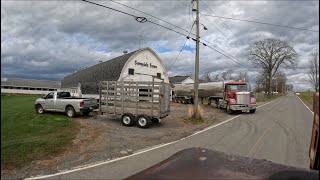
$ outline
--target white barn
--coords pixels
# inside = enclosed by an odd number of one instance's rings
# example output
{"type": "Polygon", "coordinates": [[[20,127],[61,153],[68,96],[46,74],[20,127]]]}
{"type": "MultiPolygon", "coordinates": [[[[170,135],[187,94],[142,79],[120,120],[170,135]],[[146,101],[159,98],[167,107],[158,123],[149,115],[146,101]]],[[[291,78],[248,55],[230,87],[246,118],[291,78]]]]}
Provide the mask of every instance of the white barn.
{"type": "Polygon", "coordinates": [[[151,81],[162,82],[169,83],[169,79],[166,70],[165,66],[160,58],[152,49],[148,48],[143,48],[123,55],[87,68],[72,74],[64,78],[61,82],[61,88],[62,90],[71,92],[72,95],[82,97],[86,97],[99,98],[99,81],[151,81]]]}
{"type": "Polygon", "coordinates": [[[6,78],[2,77],[1,80],[1,93],[5,93],[22,94],[47,94],[50,92],[55,91],[59,91],[60,89],[60,82],[55,81],[39,80],[22,79],[14,78],[6,78]]]}

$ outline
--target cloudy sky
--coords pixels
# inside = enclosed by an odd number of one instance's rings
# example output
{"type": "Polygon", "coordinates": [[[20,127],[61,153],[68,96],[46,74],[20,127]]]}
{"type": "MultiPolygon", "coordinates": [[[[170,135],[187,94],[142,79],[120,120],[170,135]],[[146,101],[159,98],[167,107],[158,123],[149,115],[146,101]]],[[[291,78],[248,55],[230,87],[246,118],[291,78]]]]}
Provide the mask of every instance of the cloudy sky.
{"type": "MultiPolygon", "coordinates": [[[[161,57],[165,64],[169,75],[193,75],[194,70],[195,44],[194,40],[188,40],[183,36],[148,22],[139,24],[133,17],[81,1],[39,0],[30,1],[26,0],[2,0],[1,5],[1,76],[5,77],[35,79],[60,80],[77,70],[97,64],[100,60],[104,61],[123,54],[123,50],[133,51],[141,47],[150,47],[161,57]],[[175,60],[181,48],[183,49],[178,59],[175,60]]],[[[310,89],[307,72],[308,60],[310,52],[319,47],[319,33],[298,30],[224,19],[201,15],[200,22],[208,28],[207,32],[201,28],[200,34],[201,38],[235,57],[243,66],[204,46],[200,46],[200,76],[209,71],[213,75],[220,74],[228,69],[233,69],[235,75],[240,72],[248,72],[251,84],[255,82],[259,69],[253,68],[245,55],[245,49],[253,42],[267,38],[278,38],[289,42],[299,54],[299,64],[296,70],[280,69],[287,74],[288,82],[294,84],[294,90],[306,90],[310,89]],[[251,67],[250,71],[246,66],[251,67]]],[[[200,12],[204,14],[221,16],[259,21],[319,31],[319,1],[277,1],[273,0],[263,1],[244,1],[240,0],[228,1],[218,1],[200,0],[200,12]]],[[[145,17],[149,20],[185,34],[191,29],[195,16],[189,8],[190,0],[174,0],[168,1],[164,0],[116,1],[140,10],[167,21],[175,26],[163,22],[155,18],[130,9],[111,1],[93,1],[137,16],[145,17]]],[[[191,33],[195,33],[194,27],[191,33]]]]}

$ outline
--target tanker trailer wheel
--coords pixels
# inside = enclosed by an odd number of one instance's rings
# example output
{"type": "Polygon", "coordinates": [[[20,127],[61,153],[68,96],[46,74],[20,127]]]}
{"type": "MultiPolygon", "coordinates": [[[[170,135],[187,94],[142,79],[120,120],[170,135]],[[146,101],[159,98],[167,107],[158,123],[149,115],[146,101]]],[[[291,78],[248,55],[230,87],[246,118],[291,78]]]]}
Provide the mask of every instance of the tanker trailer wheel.
{"type": "Polygon", "coordinates": [[[219,104],[219,100],[220,99],[216,100],[216,105],[218,109],[221,109],[220,102],[219,104]]]}
{"type": "Polygon", "coordinates": [[[126,113],[122,115],[121,119],[123,126],[125,126],[129,127],[134,125],[135,123],[134,117],[133,115],[129,113],[126,113]]]}
{"type": "Polygon", "coordinates": [[[151,122],[150,117],[149,117],[145,115],[139,115],[137,119],[137,124],[139,128],[148,128],[150,126],[151,122]]]}
{"type": "Polygon", "coordinates": [[[251,111],[250,109],[250,114],[251,114],[255,113],[256,109],[252,109],[251,111]]]}
{"type": "Polygon", "coordinates": [[[228,114],[231,114],[229,115],[233,114],[233,110],[231,109],[229,103],[226,108],[228,114]]]}
{"type": "Polygon", "coordinates": [[[156,124],[160,123],[159,122],[159,119],[157,118],[152,118],[151,121],[156,124]]]}

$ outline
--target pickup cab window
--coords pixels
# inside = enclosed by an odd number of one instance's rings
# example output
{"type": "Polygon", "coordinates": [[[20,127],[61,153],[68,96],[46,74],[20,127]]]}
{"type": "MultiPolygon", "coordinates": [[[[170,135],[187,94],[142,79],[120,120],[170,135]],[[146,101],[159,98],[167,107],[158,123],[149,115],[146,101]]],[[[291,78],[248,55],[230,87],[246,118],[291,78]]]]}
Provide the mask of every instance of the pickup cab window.
{"type": "Polygon", "coordinates": [[[52,92],[48,94],[45,98],[46,99],[53,99],[54,95],[54,93],[52,92]]]}
{"type": "Polygon", "coordinates": [[[58,92],[57,94],[57,98],[64,98],[71,97],[70,93],[68,92],[58,92]]]}

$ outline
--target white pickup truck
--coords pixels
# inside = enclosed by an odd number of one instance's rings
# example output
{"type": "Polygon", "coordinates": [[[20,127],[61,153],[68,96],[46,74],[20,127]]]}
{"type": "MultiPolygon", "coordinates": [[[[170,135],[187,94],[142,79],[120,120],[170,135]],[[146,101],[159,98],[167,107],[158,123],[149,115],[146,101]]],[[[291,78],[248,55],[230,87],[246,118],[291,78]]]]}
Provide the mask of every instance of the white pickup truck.
{"type": "Polygon", "coordinates": [[[35,108],[37,113],[41,114],[45,112],[45,111],[58,112],[65,112],[68,117],[74,117],[78,114],[88,115],[93,109],[97,109],[98,107],[97,100],[95,99],[79,98],[71,97],[70,93],[68,92],[51,92],[45,96],[41,98],[38,98],[35,102],[35,108]]]}

